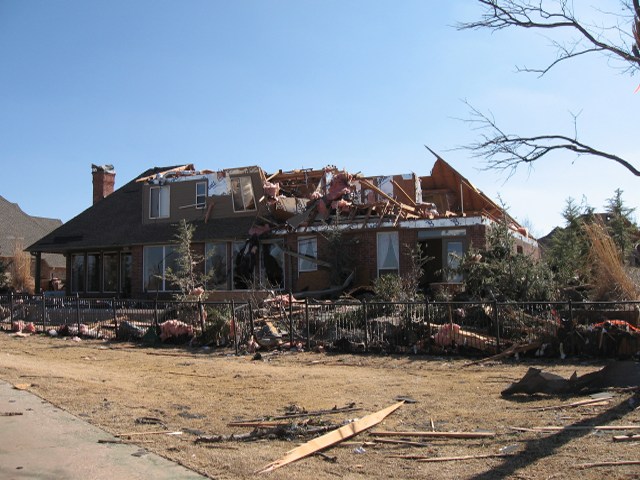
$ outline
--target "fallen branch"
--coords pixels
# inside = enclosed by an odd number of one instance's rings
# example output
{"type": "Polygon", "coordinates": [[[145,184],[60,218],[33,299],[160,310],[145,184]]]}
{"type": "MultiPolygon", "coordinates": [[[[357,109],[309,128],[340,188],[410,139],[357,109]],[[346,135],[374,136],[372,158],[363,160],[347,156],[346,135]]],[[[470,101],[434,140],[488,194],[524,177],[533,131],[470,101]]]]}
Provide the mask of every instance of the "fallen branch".
{"type": "Polygon", "coordinates": [[[320,437],[314,439],[288,452],[282,458],[267,465],[255,473],[264,473],[269,472],[329,447],[346,439],[354,436],[378,424],[389,415],[402,406],[405,402],[398,402],[398,403],[343,426],[320,437]]]}
{"type": "Polygon", "coordinates": [[[430,446],[431,445],[423,442],[419,442],[406,440],[391,439],[383,438],[377,438],[373,440],[375,443],[394,444],[405,445],[409,446],[424,447],[430,446]]]}
{"type": "Polygon", "coordinates": [[[312,411],[310,412],[301,412],[276,416],[270,416],[246,420],[240,420],[232,423],[238,423],[238,424],[250,422],[260,422],[270,420],[284,420],[312,416],[318,416],[358,411],[363,409],[356,407],[352,404],[344,407],[335,407],[332,409],[312,411]]]}
{"type": "Polygon", "coordinates": [[[469,439],[495,437],[495,432],[432,432],[434,431],[426,432],[423,431],[419,432],[408,432],[380,431],[375,432],[371,432],[372,435],[384,437],[386,436],[421,437],[448,438],[469,439]]]}

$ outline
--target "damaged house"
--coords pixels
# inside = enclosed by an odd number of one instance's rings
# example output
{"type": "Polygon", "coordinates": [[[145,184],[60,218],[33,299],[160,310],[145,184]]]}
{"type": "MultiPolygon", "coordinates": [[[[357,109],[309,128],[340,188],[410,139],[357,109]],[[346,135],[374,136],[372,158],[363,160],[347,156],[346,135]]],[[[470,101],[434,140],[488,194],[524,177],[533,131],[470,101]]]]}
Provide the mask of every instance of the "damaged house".
{"type": "Polygon", "coordinates": [[[443,268],[450,266],[468,249],[485,247],[488,229],[493,222],[507,220],[512,227],[518,253],[538,255],[538,243],[497,205],[438,156],[429,176],[401,175],[368,177],[331,167],[267,173],[257,166],[220,170],[197,170],[192,164],[149,169],[114,192],[115,171],[112,166],[92,166],[94,202],[91,207],[27,248],[38,258],[47,252],[66,255],[67,294],[146,298],[169,297],[174,289],[163,272],[176,264],[175,237],[179,220],[185,219],[194,225],[193,250],[207,258],[204,266],[211,275],[206,288],[209,300],[244,299],[259,292],[291,292],[297,297],[322,297],[370,285],[376,277],[391,273],[402,275],[410,266],[410,250],[418,247],[432,259],[424,267],[424,289],[458,284],[462,279],[442,274],[443,268]]]}

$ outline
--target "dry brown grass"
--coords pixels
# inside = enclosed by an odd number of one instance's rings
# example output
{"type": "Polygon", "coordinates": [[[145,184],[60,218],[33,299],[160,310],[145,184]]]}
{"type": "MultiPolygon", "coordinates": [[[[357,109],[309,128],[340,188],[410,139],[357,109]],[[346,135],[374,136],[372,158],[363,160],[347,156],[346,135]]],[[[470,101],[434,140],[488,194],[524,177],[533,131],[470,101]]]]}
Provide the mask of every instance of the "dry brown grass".
{"type": "Polygon", "coordinates": [[[617,247],[603,225],[596,223],[582,225],[590,244],[589,260],[592,266],[592,282],[597,300],[637,300],[640,296],[640,289],[626,271],[623,260],[617,247]]]}
{"type": "Polygon", "coordinates": [[[10,270],[10,284],[16,291],[28,293],[33,293],[35,289],[35,281],[31,273],[31,258],[29,253],[24,251],[24,246],[22,240],[16,239],[14,244],[13,257],[10,270]]]}
{"type": "MultiPolygon", "coordinates": [[[[425,440],[426,446],[416,447],[384,444],[364,445],[365,453],[356,453],[355,448],[372,439],[370,433],[360,434],[350,443],[326,450],[335,464],[315,455],[261,477],[272,479],[427,479],[544,479],[555,478],[588,480],[638,478],[638,466],[613,466],[581,470],[576,465],[590,461],[637,459],[637,442],[613,443],[612,435],[623,433],[580,430],[548,434],[511,431],[510,426],[531,427],[553,425],[622,424],[640,423],[640,411],[629,407],[629,393],[619,393],[606,405],[533,412],[530,407],[556,405],[580,398],[501,398],[500,391],[523,375],[532,363],[508,362],[462,368],[467,360],[432,357],[268,353],[259,361],[227,352],[167,348],[149,349],[127,344],[32,337],[21,339],[0,333],[0,378],[12,383],[29,383],[31,392],[112,433],[154,431],[159,426],[136,424],[136,418],[158,417],[170,431],[182,430],[181,436],[132,436],[144,448],[183,464],[213,479],[256,479],[254,472],[283,455],[300,441],[268,440],[256,442],[228,442],[208,445],[194,443],[198,435],[244,433],[248,430],[227,426],[230,421],[280,414],[292,403],[313,411],[355,403],[362,411],[325,417],[336,422],[373,412],[393,404],[398,396],[410,396],[418,403],[406,404],[374,429],[405,431],[432,430],[432,421],[436,431],[467,431],[486,430],[497,432],[494,438],[469,440],[455,439],[425,440]],[[505,448],[512,453],[510,457],[428,464],[390,456],[397,454],[443,456],[499,454],[505,448]]],[[[601,368],[599,363],[562,363],[541,365],[548,370],[567,377],[576,370],[580,375],[601,368]]]]}

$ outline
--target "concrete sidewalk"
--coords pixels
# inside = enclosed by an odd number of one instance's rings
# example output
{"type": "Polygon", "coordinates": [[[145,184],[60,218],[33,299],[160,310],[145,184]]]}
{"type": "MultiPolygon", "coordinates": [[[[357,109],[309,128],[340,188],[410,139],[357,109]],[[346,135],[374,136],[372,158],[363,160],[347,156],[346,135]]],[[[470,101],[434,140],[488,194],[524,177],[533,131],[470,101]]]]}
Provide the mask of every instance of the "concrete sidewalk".
{"type": "Polygon", "coordinates": [[[201,480],[206,478],[170,461],[131,444],[99,444],[98,439],[117,439],[111,435],[44,401],[31,393],[15,389],[8,383],[0,380],[0,478],[4,480],[22,479],[63,480],[114,480],[145,479],[164,480],[201,480]],[[8,412],[18,412],[22,415],[6,416],[8,412]]]}

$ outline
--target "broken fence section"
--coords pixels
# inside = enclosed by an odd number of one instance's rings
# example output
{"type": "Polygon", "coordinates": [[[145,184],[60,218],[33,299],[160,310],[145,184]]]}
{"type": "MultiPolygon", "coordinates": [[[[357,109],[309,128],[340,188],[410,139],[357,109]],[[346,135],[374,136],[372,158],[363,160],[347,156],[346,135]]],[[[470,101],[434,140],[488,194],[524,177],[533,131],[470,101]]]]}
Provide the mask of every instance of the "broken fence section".
{"type": "Polygon", "coordinates": [[[540,356],[585,355],[611,357],[634,356],[640,351],[639,302],[540,302],[518,303],[480,302],[364,302],[353,300],[321,301],[297,300],[287,295],[279,295],[255,305],[239,302],[188,302],[52,296],[46,295],[0,295],[0,329],[7,331],[137,341],[152,343],[166,342],[181,343],[189,341],[214,347],[230,347],[251,352],[275,349],[328,349],[351,353],[372,352],[425,354],[467,354],[488,357],[508,350],[527,352],[515,346],[535,345],[530,353],[540,356]]]}

